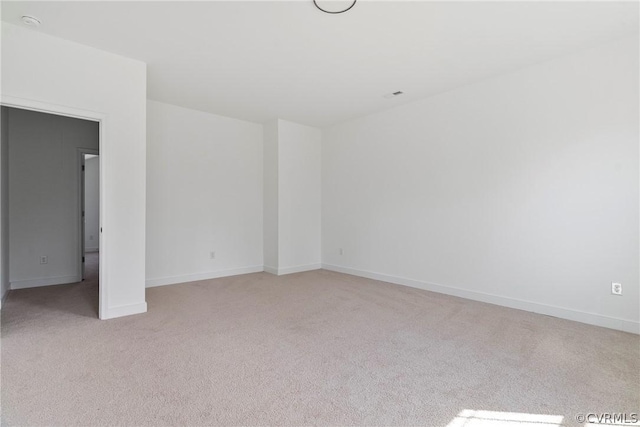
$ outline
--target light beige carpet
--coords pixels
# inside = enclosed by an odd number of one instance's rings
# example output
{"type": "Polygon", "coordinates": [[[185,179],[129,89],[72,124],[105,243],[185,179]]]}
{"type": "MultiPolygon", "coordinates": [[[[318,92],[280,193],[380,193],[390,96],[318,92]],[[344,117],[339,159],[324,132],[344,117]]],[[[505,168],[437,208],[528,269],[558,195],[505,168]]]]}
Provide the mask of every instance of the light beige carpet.
{"type": "Polygon", "coordinates": [[[2,420],[5,425],[410,425],[434,426],[463,425],[470,410],[485,410],[512,420],[524,419],[522,413],[555,417],[550,425],[573,425],[575,414],[589,412],[639,412],[640,341],[635,335],[326,271],[317,271],[278,277],[264,273],[147,289],[148,314],[106,321],[98,321],[96,281],[12,292],[2,310],[2,420]]]}

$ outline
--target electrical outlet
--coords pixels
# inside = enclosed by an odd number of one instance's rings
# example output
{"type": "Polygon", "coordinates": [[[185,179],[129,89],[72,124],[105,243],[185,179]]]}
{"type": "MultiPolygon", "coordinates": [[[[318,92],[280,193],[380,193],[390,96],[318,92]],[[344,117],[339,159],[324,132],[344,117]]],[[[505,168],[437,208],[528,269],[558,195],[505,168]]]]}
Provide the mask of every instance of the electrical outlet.
{"type": "Polygon", "coordinates": [[[40,264],[48,264],[48,257],[46,256],[40,256],[40,264]]]}
{"type": "Polygon", "coordinates": [[[339,248],[339,255],[343,255],[344,253],[343,248],[339,248]]]}
{"type": "Polygon", "coordinates": [[[616,283],[612,282],[611,285],[611,293],[614,295],[622,295],[622,284],[620,283],[616,283]]]}
{"type": "Polygon", "coordinates": [[[216,258],[216,254],[215,251],[211,251],[210,254],[210,259],[214,259],[216,258]]]}

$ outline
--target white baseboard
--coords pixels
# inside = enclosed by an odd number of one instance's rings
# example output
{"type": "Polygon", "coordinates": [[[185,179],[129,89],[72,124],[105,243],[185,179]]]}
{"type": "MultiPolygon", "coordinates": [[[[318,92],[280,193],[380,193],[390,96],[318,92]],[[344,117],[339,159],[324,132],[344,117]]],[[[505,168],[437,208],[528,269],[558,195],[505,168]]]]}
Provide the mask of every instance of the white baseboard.
{"type": "Polygon", "coordinates": [[[322,268],[328,270],[372,279],[416,288],[473,300],[546,315],[622,331],[636,334],[640,334],[640,322],[607,316],[560,307],[538,303],[458,288],[379,273],[328,264],[322,264],[322,268]]]}
{"type": "Polygon", "coordinates": [[[305,265],[294,266],[290,267],[278,268],[264,265],[264,271],[276,275],[283,275],[295,273],[308,271],[317,270],[322,268],[322,264],[309,264],[305,265]]]}
{"type": "Polygon", "coordinates": [[[316,270],[321,269],[323,265],[319,264],[311,264],[295,266],[289,267],[279,268],[277,274],[279,275],[283,275],[301,272],[316,270]]]}
{"type": "Polygon", "coordinates": [[[23,280],[14,281],[10,282],[10,288],[11,290],[55,285],[73,283],[79,282],[83,279],[81,277],[76,275],[70,276],[62,276],[46,278],[23,280]]]}
{"type": "Polygon", "coordinates": [[[122,317],[132,315],[139,314],[147,312],[147,305],[146,301],[141,303],[131,304],[107,308],[106,312],[99,317],[104,320],[122,317]]]}
{"type": "Polygon", "coordinates": [[[233,269],[224,270],[209,272],[167,277],[150,279],[146,279],[146,288],[152,287],[161,286],[196,281],[212,279],[231,276],[260,272],[264,271],[264,267],[261,265],[259,266],[252,266],[233,269]]]}
{"type": "Polygon", "coordinates": [[[278,275],[278,270],[276,267],[266,266],[265,264],[264,269],[264,271],[269,273],[271,274],[278,275]]]}

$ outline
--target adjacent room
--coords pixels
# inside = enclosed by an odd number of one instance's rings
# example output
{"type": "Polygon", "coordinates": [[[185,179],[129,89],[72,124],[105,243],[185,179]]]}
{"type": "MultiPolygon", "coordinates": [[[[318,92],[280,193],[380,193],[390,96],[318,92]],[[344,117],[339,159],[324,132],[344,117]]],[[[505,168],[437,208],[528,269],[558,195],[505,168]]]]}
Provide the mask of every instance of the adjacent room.
{"type": "Polygon", "coordinates": [[[88,309],[87,315],[96,316],[98,307],[99,197],[99,140],[98,123],[85,120],[15,108],[2,107],[2,126],[6,140],[7,166],[3,171],[8,188],[7,199],[11,200],[8,211],[8,273],[10,290],[21,290],[19,294],[37,296],[44,299],[51,298],[42,287],[63,284],[77,284],[64,289],[85,294],[79,309],[88,309]]]}
{"type": "Polygon", "coordinates": [[[1,297],[1,424],[9,426],[384,425],[542,427],[590,424],[640,425],[640,3],[633,1],[388,1],[366,0],[71,2],[55,1],[3,1],[1,5],[0,283],[1,297]]]}

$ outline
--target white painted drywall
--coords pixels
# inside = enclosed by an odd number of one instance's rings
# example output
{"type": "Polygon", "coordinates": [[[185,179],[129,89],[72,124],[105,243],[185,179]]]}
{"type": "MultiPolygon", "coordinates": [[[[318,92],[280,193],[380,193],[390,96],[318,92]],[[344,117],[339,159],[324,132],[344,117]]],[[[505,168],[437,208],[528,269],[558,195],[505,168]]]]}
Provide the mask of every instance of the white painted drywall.
{"type": "Polygon", "coordinates": [[[321,130],[280,119],[276,119],[264,125],[264,249],[265,271],[275,274],[285,274],[316,269],[321,267],[320,213],[321,208],[321,130]]]}
{"type": "Polygon", "coordinates": [[[263,168],[262,125],[196,111],[149,100],[147,112],[148,133],[147,154],[147,286],[161,285],[263,270],[263,168]],[[215,252],[215,259],[211,259],[210,252],[215,252]]]}
{"type": "Polygon", "coordinates": [[[321,133],[319,129],[283,120],[278,120],[278,255],[278,274],[316,269],[320,268],[321,258],[321,223],[320,219],[321,205],[321,133]]]}
{"type": "Polygon", "coordinates": [[[99,176],[100,161],[99,157],[92,157],[85,160],[85,186],[84,190],[85,204],[85,211],[84,226],[85,252],[94,252],[99,250],[99,242],[100,234],[99,229],[100,225],[99,218],[99,193],[100,189],[99,182],[99,176]]]}
{"type": "Polygon", "coordinates": [[[95,122],[13,108],[8,111],[9,183],[9,253],[9,272],[11,289],[79,282],[81,278],[80,207],[79,148],[99,149],[99,125],[95,122]],[[47,257],[46,265],[39,260],[42,256],[47,257]]]}
{"type": "Polygon", "coordinates": [[[330,268],[575,319],[638,333],[639,307],[639,168],[638,41],[636,37],[605,45],[465,87],[415,103],[334,126],[323,133],[322,170],[322,222],[323,264],[330,268]],[[609,288],[612,281],[623,283],[624,296],[612,296],[609,288]]]}
{"type": "Polygon", "coordinates": [[[8,229],[9,225],[8,196],[9,192],[8,181],[8,109],[4,107],[1,108],[0,135],[0,306],[5,299],[10,288],[9,279],[9,236],[8,229]]]}
{"type": "Polygon", "coordinates": [[[278,162],[278,120],[273,120],[263,125],[263,203],[264,221],[263,225],[264,229],[263,233],[264,237],[263,248],[265,270],[273,274],[277,274],[278,266],[278,162]]]}
{"type": "Polygon", "coordinates": [[[104,137],[100,149],[102,161],[102,196],[101,219],[103,228],[101,262],[101,286],[106,288],[100,309],[100,318],[109,318],[146,311],[145,292],[145,204],[146,148],[146,65],[141,62],[2,22],[2,90],[3,102],[10,97],[99,114],[104,117],[104,137]]]}

